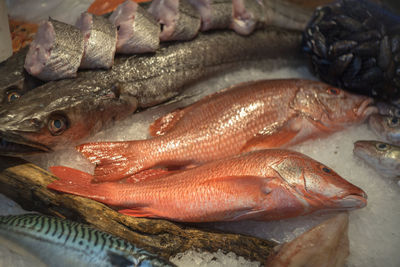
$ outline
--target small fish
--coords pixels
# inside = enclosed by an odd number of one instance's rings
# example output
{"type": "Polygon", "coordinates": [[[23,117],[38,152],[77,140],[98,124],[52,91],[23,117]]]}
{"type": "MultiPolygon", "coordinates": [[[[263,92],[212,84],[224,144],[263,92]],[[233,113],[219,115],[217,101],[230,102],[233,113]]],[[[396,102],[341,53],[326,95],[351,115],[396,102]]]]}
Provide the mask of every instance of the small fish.
{"type": "Polygon", "coordinates": [[[26,57],[24,66],[27,72],[36,77],[44,81],[56,80],[59,79],[76,77],[78,68],[80,65],[84,50],[84,40],[80,30],[74,27],[74,26],[57,21],[50,18],[49,21],[45,21],[39,26],[38,31],[32,43],[31,43],[26,57]]]}
{"type": "Polygon", "coordinates": [[[373,100],[364,96],[353,95],[324,83],[308,80],[290,79],[282,80],[265,80],[240,84],[229,89],[206,97],[199,101],[185,108],[177,110],[158,119],[150,127],[150,134],[155,137],[147,140],[118,142],[99,142],[83,144],[76,148],[92,162],[96,164],[95,179],[99,181],[117,180],[131,175],[142,170],[161,165],[174,166],[181,166],[191,164],[198,164],[247,151],[263,148],[274,148],[292,145],[313,137],[322,136],[342,129],[349,125],[362,122],[367,116],[376,111],[376,107],[369,106],[373,100]]]}
{"type": "Polygon", "coordinates": [[[76,23],[76,27],[80,29],[84,38],[84,53],[79,68],[84,69],[93,68],[102,68],[107,69],[111,68],[114,62],[114,57],[116,49],[117,39],[117,28],[104,17],[96,16],[86,12],[83,12],[76,23]]]}
{"type": "Polygon", "coordinates": [[[400,119],[399,117],[387,116],[377,114],[373,114],[369,119],[369,125],[373,132],[378,136],[384,139],[385,141],[399,145],[400,145],[400,119]]]}
{"type": "Polygon", "coordinates": [[[89,198],[107,204],[123,208],[120,212],[124,214],[139,217],[163,218],[176,221],[189,222],[233,221],[246,219],[265,220],[276,220],[308,214],[318,210],[346,210],[365,207],[367,201],[365,192],[342,178],[328,167],[300,153],[287,150],[270,149],[254,151],[232,157],[210,162],[200,166],[135,182],[117,182],[91,183],[92,175],[66,167],[52,167],[51,171],[60,179],[51,183],[48,188],[89,198]]]}
{"type": "Polygon", "coordinates": [[[388,144],[383,142],[375,141],[357,141],[354,145],[354,154],[365,161],[369,165],[386,177],[396,177],[400,176],[400,147],[395,145],[388,144]]]}
{"type": "Polygon", "coordinates": [[[52,266],[141,266],[143,267],[174,266],[175,265],[122,239],[96,229],[88,225],[78,223],[54,217],[35,214],[20,215],[0,216],[0,240],[7,247],[31,254],[36,260],[40,260],[43,265],[52,266]]]}
{"type": "Polygon", "coordinates": [[[90,70],[78,72],[78,78],[52,81],[27,92],[11,105],[0,109],[0,154],[18,156],[30,153],[46,152],[63,148],[77,142],[135,111],[137,107],[144,108],[156,105],[180,94],[186,86],[196,81],[240,67],[248,66],[263,59],[274,59],[283,57],[291,64],[298,64],[297,52],[301,38],[300,33],[273,28],[263,31],[257,31],[246,38],[229,31],[218,31],[202,35],[190,42],[178,42],[159,49],[156,53],[130,56],[120,56],[115,58],[113,67],[109,70],[90,70]]]}
{"type": "Polygon", "coordinates": [[[289,267],[313,266],[336,267],[345,266],[346,259],[349,255],[349,250],[348,227],[349,219],[347,213],[340,213],[334,217],[319,224],[290,242],[283,245],[275,256],[266,263],[266,266],[275,267],[289,267]]]}

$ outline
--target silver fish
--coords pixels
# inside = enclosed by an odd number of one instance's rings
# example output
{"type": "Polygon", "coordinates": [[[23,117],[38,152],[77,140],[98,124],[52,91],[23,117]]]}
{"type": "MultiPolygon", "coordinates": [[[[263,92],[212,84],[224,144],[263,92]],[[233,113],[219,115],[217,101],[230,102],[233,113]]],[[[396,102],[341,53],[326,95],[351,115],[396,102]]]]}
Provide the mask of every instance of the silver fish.
{"type": "Polygon", "coordinates": [[[28,73],[44,81],[56,80],[59,79],[76,77],[78,68],[81,62],[84,50],[84,40],[80,31],[73,26],[51,19],[42,23],[39,27],[34,40],[30,45],[29,50],[26,57],[24,66],[28,73]]]}
{"type": "Polygon", "coordinates": [[[362,159],[369,165],[383,175],[387,177],[395,177],[400,176],[400,147],[395,145],[390,144],[377,141],[357,141],[354,145],[354,154],[362,159]]]}
{"type": "Polygon", "coordinates": [[[12,249],[22,251],[33,256],[33,258],[45,265],[52,266],[139,266],[145,267],[155,266],[175,266],[175,265],[161,258],[122,239],[96,229],[88,225],[78,223],[53,217],[35,214],[20,215],[0,216],[0,241],[12,249]]]}
{"type": "Polygon", "coordinates": [[[84,53],[80,64],[80,68],[104,68],[106,69],[111,68],[114,62],[114,57],[116,49],[117,39],[117,28],[105,18],[103,17],[93,15],[87,12],[83,12],[76,24],[76,25],[81,31],[84,37],[85,44],[84,45],[84,53]]]}
{"type": "Polygon", "coordinates": [[[116,57],[114,67],[108,71],[98,70],[80,72],[77,79],[69,79],[49,82],[25,94],[11,106],[0,110],[0,154],[19,155],[31,152],[48,151],[61,148],[79,141],[115,121],[124,118],[138,107],[143,108],[153,106],[176,96],[189,84],[203,78],[241,66],[246,62],[283,57],[291,59],[291,63],[299,62],[298,51],[301,37],[298,32],[270,28],[264,31],[258,31],[248,37],[244,37],[231,32],[222,31],[202,35],[190,42],[180,42],[166,46],[159,50],[153,55],[144,54],[127,57],[116,57]]]}
{"type": "Polygon", "coordinates": [[[399,117],[387,116],[377,114],[373,114],[369,119],[369,125],[373,132],[378,136],[384,139],[385,141],[396,144],[400,145],[400,119],[399,117]]]}

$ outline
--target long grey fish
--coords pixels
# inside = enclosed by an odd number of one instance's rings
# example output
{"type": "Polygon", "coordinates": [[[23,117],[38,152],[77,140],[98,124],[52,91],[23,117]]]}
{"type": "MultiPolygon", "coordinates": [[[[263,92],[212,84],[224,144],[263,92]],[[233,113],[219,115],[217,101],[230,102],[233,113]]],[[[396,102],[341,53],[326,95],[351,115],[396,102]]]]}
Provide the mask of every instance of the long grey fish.
{"type": "Polygon", "coordinates": [[[35,214],[20,215],[0,216],[0,242],[14,250],[33,256],[34,260],[46,266],[99,266],[143,266],[141,267],[175,266],[175,265],[161,258],[122,239],[96,229],[91,226],[54,217],[35,214]]]}
{"type": "Polygon", "coordinates": [[[0,109],[0,154],[7,155],[20,155],[35,152],[45,152],[64,147],[68,144],[75,143],[115,121],[123,118],[135,111],[137,107],[142,108],[153,106],[178,95],[184,87],[200,79],[242,66],[247,62],[284,57],[298,63],[300,57],[298,53],[301,39],[300,33],[296,31],[289,31],[276,28],[270,28],[266,30],[258,31],[247,37],[238,35],[230,31],[222,31],[204,34],[190,42],[179,42],[164,46],[152,55],[146,54],[127,57],[117,57],[111,70],[99,70],[81,71],[76,79],[69,79],[49,82],[28,92],[7,108],[0,109]]]}
{"type": "Polygon", "coordinates": [[[7,104],[11,103],[16,100],[22,95],[28,91],[44,83],[36,78],[28,74],[24,69],[25,56],[26,56],[28,50],[28,46],[17,53],[12,56],[8,59],[0,64],[0,107],[7,104]]]}
{"type": "Polygon", "coordinates": [[[395,177],[400,176],[400,147],[386,143],[377,141],[357,141],[354,145],[354,154],[362,159],[369,165],[383,175],[387,177],[395,177]]]}

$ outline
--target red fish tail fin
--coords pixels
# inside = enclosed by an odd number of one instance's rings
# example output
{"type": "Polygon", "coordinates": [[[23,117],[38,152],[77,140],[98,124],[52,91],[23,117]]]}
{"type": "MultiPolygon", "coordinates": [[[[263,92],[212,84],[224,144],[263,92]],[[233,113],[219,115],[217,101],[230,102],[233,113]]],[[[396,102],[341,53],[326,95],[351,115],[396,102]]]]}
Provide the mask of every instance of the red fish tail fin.
{"type": "Polygon", "coordinates": [[[61,166],[54,166],[50,167],[50,171],[60,179],[54,181],[46,187],[60,192],[73,194],[76,195],[93,199],[104,203],[111,204],[106,201],[108,195],[112,194],[112,190],[110,190],[109,185],[105,184],[96,184],[90,183],[93,177],[92,175],[72,168],[61,166]]]}
{"type": "Polygon", "coordinates": [[[113,181],[122,179],[144,169],[139,160],[145,158],[140,156],[141,150],[139,144],[143,141],[129,141],[127,142],[100,142],[88,143],[77,146],[76,149],[84,155],[88,160],[96,165],[94,173],[94,180],[100,182],[113,181]]]}

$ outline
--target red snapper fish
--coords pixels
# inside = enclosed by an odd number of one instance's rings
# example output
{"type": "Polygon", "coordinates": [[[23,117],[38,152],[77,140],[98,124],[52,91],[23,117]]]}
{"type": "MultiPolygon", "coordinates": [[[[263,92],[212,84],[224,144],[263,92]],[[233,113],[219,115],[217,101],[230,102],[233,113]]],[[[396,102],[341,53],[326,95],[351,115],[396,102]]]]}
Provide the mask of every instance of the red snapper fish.
{"type": "Polygon", "coordinates": [[[364,191],[344,179],[328,167],[300,153],[287,150],[269,149],[250,152],[232,157],[206,163],[197,167],[173,172],[165,175],[153,176],[148,179],[132,182],[120,181],[116,182],[92,183],[92,175],[66,167],[52,167],[51,171],[60,179],[51,183],[48,188],[85,197],[120,208],[120,212],[124,214],[139,217],[163,218],[175,221],[191,222],[233,221],[246,219],[261,220],[275,220],[308,214],[318,210],[347,210],[364,207],[367,202],[367,196],[364,191]]]}
{"type": "Polygon", "coordinates": [[[309,80],[291,79],[282,80],[264,80],[240,84],[206,97],[195,103],[182,109],[176,110],[155,121],[150,127],[150,134],[154,137],[147,140],[116,142],[98,142],[82,144],[76,148],[95,165],[94,179],[100,182],[118,180],[143,170],[158,166],[176,166],[195,165],[233,155],[258,149],[285,147],[298,143],[307,139],[322,136],[340,130],[349,125],[362,122],[371,113],[377,112],[377,108],[369,106],[372,102],[372,98],[351,94],[324,83],[309,80]]]}

